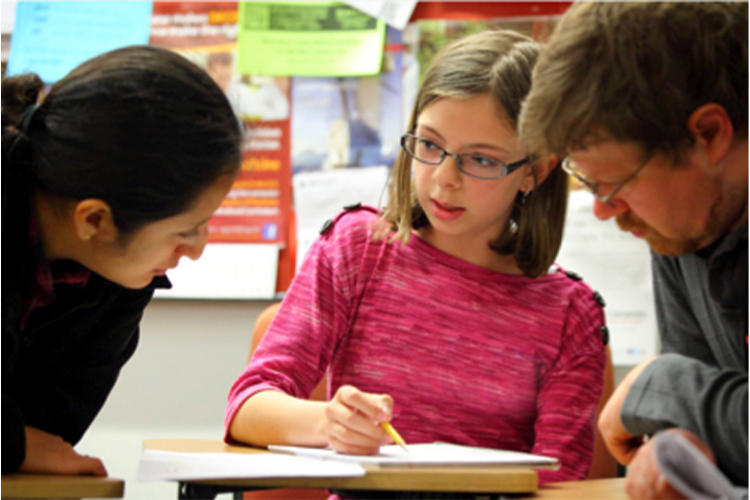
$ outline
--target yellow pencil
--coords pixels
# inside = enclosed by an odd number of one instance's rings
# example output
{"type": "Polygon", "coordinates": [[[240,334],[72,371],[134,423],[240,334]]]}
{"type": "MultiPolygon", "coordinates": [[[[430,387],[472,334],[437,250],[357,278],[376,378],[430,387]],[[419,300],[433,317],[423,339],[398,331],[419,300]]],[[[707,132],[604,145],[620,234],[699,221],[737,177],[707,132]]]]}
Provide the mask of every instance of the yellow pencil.
{"type": "Polygon", "coordinates": [[[393,427],[389,422],[381,422],[380,425],[384,430],[394,441],[397,444],[408,453],[409,451],[404,440],[393,427]]]}

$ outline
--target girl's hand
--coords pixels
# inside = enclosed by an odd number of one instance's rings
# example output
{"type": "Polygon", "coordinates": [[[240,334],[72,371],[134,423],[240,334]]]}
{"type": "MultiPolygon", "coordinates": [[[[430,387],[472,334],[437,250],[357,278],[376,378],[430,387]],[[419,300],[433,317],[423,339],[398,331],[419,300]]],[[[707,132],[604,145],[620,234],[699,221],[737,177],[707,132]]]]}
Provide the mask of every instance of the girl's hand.
{"type": "Polygon", "coordinates": [[[393,400],[390,395],[365,393],[352,386],[342,386],[328,403],[326,407],[326,423],[324,431],[331,448],[340,453],[363,455],[378,454],[380,446],[393,442],[379,424],[383,422],[388,422],[392,417],[393,400]]]}

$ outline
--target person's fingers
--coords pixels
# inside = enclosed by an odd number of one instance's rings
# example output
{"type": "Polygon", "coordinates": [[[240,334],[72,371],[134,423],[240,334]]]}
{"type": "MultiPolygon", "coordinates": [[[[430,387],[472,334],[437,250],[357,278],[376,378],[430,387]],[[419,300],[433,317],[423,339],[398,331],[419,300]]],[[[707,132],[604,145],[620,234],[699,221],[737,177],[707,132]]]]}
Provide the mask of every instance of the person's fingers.
{"type": "Polygon", "coordinates": [[[54,435],[33,427],[25,427],[26,439],[26,456],[18,471],[34,473],[74,475],[84,475],[107,476],[107,472],[102,462],[97,458],[81,455],[76,452],[71,444],[63,440],[60,436],[54,435]]]}
{"type": "Polygon", "coordinates": [[[377,423],[390,420],[393,404],[393,400],[391,396],[383,394],[378,394],[366,393],[351,386],[344,386],[339,391],[342,401],[345,405],[355,409],[360,413],[377,423]]]}
{"type": "Polygon", "coordinates": [[[356,409],[342,404],[330,405],[326,408],[327,417],[331,424],[329,434],[333,436],[338,440],[356,445],[363,445],[370,446],[383,441],[385,433],[375,420],[374,421],[356,409]]]}
{"type": "Polygon", "coordinates": [[[662,473],[656,460],[654,439],[649,439],[635,453],[628,469],[625,484],[625,490],[630,499],[680,499],[685,498],[671,486],[662,473]]]}
{"type": "Polygon", "coordinates": [[[89,475],[105,477],[108,475],[107,471],[102,461],[98,458],[87,456],[80,456],[80,459],[75,461],[76,474],[85,475],[89,475]]]}
{"type": "Polygon", "coordinates": [[[391,420],[393,400],[390,396],[377,394],[365,393],[352,386],[342,386],[336,393],[333,399],[326,408],[326,416],[329,423],[327,432],[329,443],[335,450],[344,453],[369,454],[376,453],[381,445],[391,443],[390,439],[379,423],[391,420]]]}
{"type": "Polygon", "coordinates": [[[669,500],[681,500],[685,498],[684,496],[671,486],[671,485],[663,475],[660,472],[656,481],[655,490],[655,495],[650,498],[669,500]]]}
{"type": "Polygon", "coordinates": [[[329,446],[339,453],[361,455],[373,455],[378,453],[380,448],[380,443],[366,436],[346,430],[340,432],[332,432],[329,436],[329,446]]]}
{"type": "Polygon", "coordinates": [[[71,452],[65,456],[64,461],[58,461],[58,466],[48,472],[52,473],[70,475],[89,475],[107,477],[107,472],[101,460],[97,458],[84,455],[80,455],[71,450],[71,452]]]}
{"type": "Polygon", "coordinates": [[[715,456],[713,452],[704,441],[702,441],[697,435],[687,430],[674,428],[670,429],[664,432],[675,433],[680,434],[692,444],[697,447],[699,451],[703,453],[712,463],[716,464],[716,460],[715,456]]]}

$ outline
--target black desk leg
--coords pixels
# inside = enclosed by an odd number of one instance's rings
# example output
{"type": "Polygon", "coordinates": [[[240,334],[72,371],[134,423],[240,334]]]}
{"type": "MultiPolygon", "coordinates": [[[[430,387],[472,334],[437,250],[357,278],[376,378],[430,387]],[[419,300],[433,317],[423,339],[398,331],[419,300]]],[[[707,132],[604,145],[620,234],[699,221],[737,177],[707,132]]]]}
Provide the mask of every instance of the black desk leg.
{"type": "Polygon", "coordinates": [[[178,487],[178,500],[211,500],[215,499],[218,492],[214,486],[191,483],[179,482],[178,487]]]}

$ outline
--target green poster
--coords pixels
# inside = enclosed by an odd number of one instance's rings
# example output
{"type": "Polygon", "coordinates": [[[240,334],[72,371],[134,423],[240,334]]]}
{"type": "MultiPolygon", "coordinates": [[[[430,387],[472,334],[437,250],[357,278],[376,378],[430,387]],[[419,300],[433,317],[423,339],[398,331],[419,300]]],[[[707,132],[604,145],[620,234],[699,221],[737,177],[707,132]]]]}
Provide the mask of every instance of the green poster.
{"type": "Polygon", "coordinates": [[[385,23],[344,4],[335,2],[299,2],[243,2],[239,4],[238,71],[242,73],[282,76],[360,76],[380,73],[384,45],[385,23]]]}

